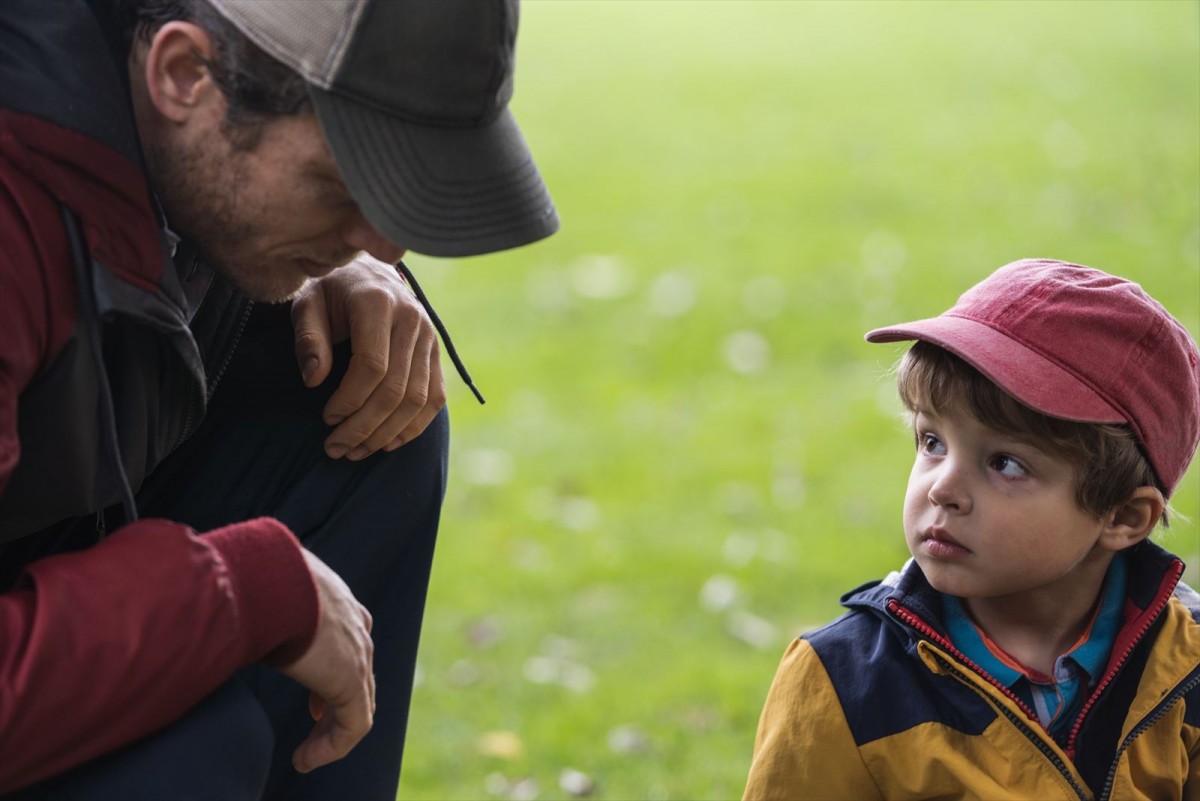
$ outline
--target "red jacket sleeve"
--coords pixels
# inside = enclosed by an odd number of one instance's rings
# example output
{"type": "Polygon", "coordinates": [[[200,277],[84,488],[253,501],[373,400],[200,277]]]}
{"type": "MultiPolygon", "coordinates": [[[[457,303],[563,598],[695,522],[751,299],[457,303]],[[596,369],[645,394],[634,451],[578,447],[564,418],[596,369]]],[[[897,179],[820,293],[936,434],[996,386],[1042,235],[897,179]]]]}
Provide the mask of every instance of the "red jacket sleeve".
{"type": "Polygon", "coordinates": [[[88,550],[50,557],[32,564],[11,591],[0,594],[0,755],[0,794],[52,775],[148,734],[175,719],[242,666],[263,659],[283,664],[297,658],[307,647],[316,624],[317,594],[297,541],[280,522],[263,517],[199,536],[182,525],[161,520],[143,520],[125,527],[88,550]]]}
{"type": "MultiPolygon", "coordinates": [[[[12,589],[0,594],[0,794],[43,779],[142,737],[176,719],[240,667],[261,660],[284,665],[304,652],[315,630],[318,614],[316,589],[297,541],[282,523],[264,517],[199,536],[185,526],[163,520],[144,520],[125,527],[91,549],[51,557],[29,565],[12,589]]],[[[75,289],[64,238],[33,237],[24,222],[45,210],[28,207],[43,201],[27,194],[21,204],[5,187],[18,177],[7,171],[0,151],[0,495],[19,460],[18,401],[25,387],[68,339],[75,324],[75,289]]]]}

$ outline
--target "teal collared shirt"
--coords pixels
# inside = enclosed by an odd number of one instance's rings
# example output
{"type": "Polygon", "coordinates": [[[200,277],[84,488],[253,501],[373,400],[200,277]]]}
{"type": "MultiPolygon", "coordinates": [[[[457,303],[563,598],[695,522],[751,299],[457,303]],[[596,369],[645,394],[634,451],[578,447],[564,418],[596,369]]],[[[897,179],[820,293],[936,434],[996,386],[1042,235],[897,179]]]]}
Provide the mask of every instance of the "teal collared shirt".
{"type": "Polygon", "coordinates": [[[1001,684],[1011,690],[1036,712],[1041,724],[1058,741],[1066,738],[1071,723],[1084,703],[1090,689],[1101,679],[1120,627],[1126,594],[1127,568],[1124,554],[1119,554],[1112,561],[1102,588],[1099,606],[1087,636],[1070,650],[1055,659],[1052,677],[1029,669],[1019,669],[1013,657],[1002,658],[986,640],[957,598],[943,594],[944,619],[950,639],[963,654],[982,668],[1001,684]]]}

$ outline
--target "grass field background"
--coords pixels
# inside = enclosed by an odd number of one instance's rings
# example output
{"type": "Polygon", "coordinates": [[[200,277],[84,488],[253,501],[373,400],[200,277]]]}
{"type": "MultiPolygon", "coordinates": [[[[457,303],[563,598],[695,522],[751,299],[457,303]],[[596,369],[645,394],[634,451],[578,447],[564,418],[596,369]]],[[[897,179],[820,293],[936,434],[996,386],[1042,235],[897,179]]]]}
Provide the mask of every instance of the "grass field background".
{"type": "MultiPolygon", "coordinates": [[[[480,408],[452,378],[452,473],[430,593],[400,799],[726,799],[740,796],[762,700],[787,640],[838,613],[838,595],[901,565],[906,556],[899,515],[912,449],[887,371],[900,349],[863,343],[868,328],[938,313],[997,266],[1024,256],[1047,256],[1082,262],[1136,279],[1200,335],[1200,14],[1194,2],[600,2],[529,0],[523,6],[514,108],[562,214],[563,230],[546,242],[506,254],[453,261],[411,260],[489,402],[480,408]]],[[[1193,467],[1175,498],[1182,520],[1160,539],[1189,562],[1187,581],[1200,579],[1200,471],[1193,467]]]]}

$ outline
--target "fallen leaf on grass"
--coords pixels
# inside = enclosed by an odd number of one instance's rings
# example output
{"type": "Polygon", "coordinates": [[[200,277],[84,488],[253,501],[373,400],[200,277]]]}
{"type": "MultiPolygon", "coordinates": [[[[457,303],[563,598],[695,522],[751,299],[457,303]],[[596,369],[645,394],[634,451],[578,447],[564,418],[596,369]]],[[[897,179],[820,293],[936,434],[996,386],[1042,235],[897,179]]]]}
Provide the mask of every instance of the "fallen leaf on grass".
{"type": "Polygon", "coordinates": [[[525,748],[523,742],[518,735],[513,732],[504,730],[495,730],[483,734],[477,744],[477,751],[483,755],[512,761],[523,756],[525,748]]]}

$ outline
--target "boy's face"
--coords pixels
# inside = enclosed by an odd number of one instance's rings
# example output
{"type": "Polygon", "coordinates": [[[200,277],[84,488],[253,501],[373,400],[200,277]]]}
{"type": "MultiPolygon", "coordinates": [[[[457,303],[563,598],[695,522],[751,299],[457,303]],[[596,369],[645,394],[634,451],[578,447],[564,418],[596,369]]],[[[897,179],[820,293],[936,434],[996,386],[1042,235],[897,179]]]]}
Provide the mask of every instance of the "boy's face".
{"type": "Polygon", "coordinates": [[[1097,544],[1105,524],[1076,505],[1076,470],[1070,462],[989,427],[964,412],[918,413],[914,421],[917,451],[908,484],[904,510],[904,524],[907,545],[933,587],[943,592],[963,598],[995,598],[1033,593],[1047,599],[1072,596],[1101,578],[1113,552],[1097,544]]]}

